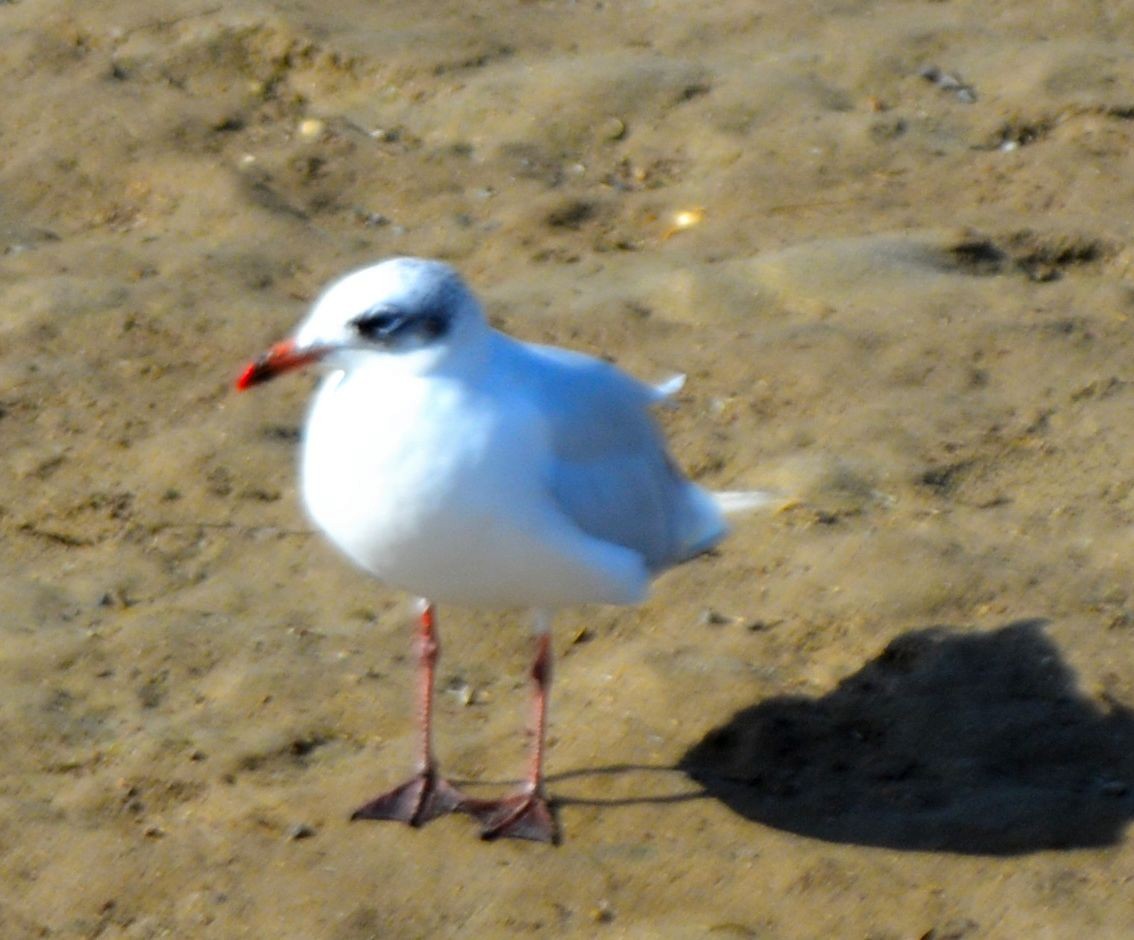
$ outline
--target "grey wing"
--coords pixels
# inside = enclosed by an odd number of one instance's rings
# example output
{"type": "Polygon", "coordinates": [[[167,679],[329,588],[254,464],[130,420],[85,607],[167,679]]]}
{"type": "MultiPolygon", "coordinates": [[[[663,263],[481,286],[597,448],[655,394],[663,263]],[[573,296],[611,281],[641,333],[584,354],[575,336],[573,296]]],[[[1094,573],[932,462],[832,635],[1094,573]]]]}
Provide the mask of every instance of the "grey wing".
{"type": "Polygon", "coordinates": [[[541,362],[529,372],[529,380],[539,386],[540,405],[549,424],[553,456],[549,484],[554,500],[573,524],[591,536],[638,552],[650,570],[656,572],[706,550],[726,535],[727,527],[712,495],[687,480],[667,452],[664,438],[650,408],[665,397],[664,392],[638,382],[605,362],[557,349],[526,347],[541,362]]]}

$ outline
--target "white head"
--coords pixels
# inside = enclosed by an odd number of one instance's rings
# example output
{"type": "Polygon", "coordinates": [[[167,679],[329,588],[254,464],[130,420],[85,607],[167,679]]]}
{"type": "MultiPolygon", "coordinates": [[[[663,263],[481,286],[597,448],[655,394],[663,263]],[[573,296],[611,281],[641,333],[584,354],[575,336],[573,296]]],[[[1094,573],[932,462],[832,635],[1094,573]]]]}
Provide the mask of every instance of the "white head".
{"type": "Polygon", "coordinates": [[[241,390],[311,361],[326,360],[332,367],[350,370],[353,365],[379,357],[417,374],[437,370],[460,353],[473,352],[488,329],[480,305],[453,268],[439,261],[399,257],[350,273],[326,288],[293,338],[278,344],[248,368],[237,383],[241,390]]]}

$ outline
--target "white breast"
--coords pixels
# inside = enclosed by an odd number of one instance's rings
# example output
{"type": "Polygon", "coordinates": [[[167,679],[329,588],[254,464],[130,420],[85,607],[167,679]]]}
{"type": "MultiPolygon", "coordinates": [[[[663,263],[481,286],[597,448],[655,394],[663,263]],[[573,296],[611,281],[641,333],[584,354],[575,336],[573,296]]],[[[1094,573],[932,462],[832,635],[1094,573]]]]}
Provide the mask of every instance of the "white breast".
{"type": "Polygon", "coordinates": [[[399,375],[391,382],[378,368],[329,377],[316,395],[309,418],[302,460],[302,492],[310,516],[334,544],[361,567],[388,584],[440,602],[485,606],[553,606],[590,602],[628,603],[642,599],[648,580],[643,563],[633,552],[589,539],[553,512],[547,496],[544,451],[538,421],[532,422],[522,403],[503,392],[440,378],[399,375]]]}

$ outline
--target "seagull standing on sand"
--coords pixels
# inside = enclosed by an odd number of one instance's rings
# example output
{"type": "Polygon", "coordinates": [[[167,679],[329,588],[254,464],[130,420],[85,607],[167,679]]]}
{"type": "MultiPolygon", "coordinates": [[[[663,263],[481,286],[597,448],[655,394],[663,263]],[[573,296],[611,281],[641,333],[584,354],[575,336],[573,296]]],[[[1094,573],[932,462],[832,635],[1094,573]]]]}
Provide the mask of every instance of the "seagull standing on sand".
{"type": "Polygon", "coordinates": [[[769,502],[763,492],[709,493],[687,480],[670,457],[650,409],[680,387],[680,378],[656,388],[639,382],[605,362],[572,351],[522,343],[490,327],[477,300],[452,268],[438,261],[397,257],[347,275],[324,292],[297,333],[249,365],[236,384],[242,390],[302,365],[318,362],[329,372],[313,398],[303,443],[301,489],[307,511],[326,536],[357,565],[385,583],[422,597],[418,637],[421,735],[419,766],[411,780],[361,806],[351,818],[399,820],[416,827],[449,812],[468,812],[480,822],[484,839],[507,837],[555,842],[558,833],[543,786],[543,751],[552,662],[549,628],[553,610],[573,604],[634,604],[644,600],[652,577],[715,546],[727,534],[722,512],[752,508],[769,502]],[[434,675],[439,653],[435,603],[535,610],[535,654],[532,669],[534,738],[527,781],[516,793],[502,800],[469,799],[440,775],[430,742],[434,675]]]}

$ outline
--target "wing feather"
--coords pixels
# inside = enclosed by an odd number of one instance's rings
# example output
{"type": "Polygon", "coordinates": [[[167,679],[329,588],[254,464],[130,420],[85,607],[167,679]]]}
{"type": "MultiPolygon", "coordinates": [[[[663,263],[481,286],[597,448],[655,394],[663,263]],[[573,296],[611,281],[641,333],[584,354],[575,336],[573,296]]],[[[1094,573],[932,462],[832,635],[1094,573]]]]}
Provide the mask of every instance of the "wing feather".
{"type": "Polygon", "coordinates": [[[675,390],[671,381],[658,389],[637,381],[608,363],[577,353],[554,348],[517,344],[517,364],[524,372],[520,386],[529,389],[547,426],[552,453],[547,481],[552,499],[575,526],[593,537],[637,551],[651,571],[659,571],[712,547],[728,530],[713,496],[686,479],[667,452],[665,439],[650,409],[675,390]]]}

